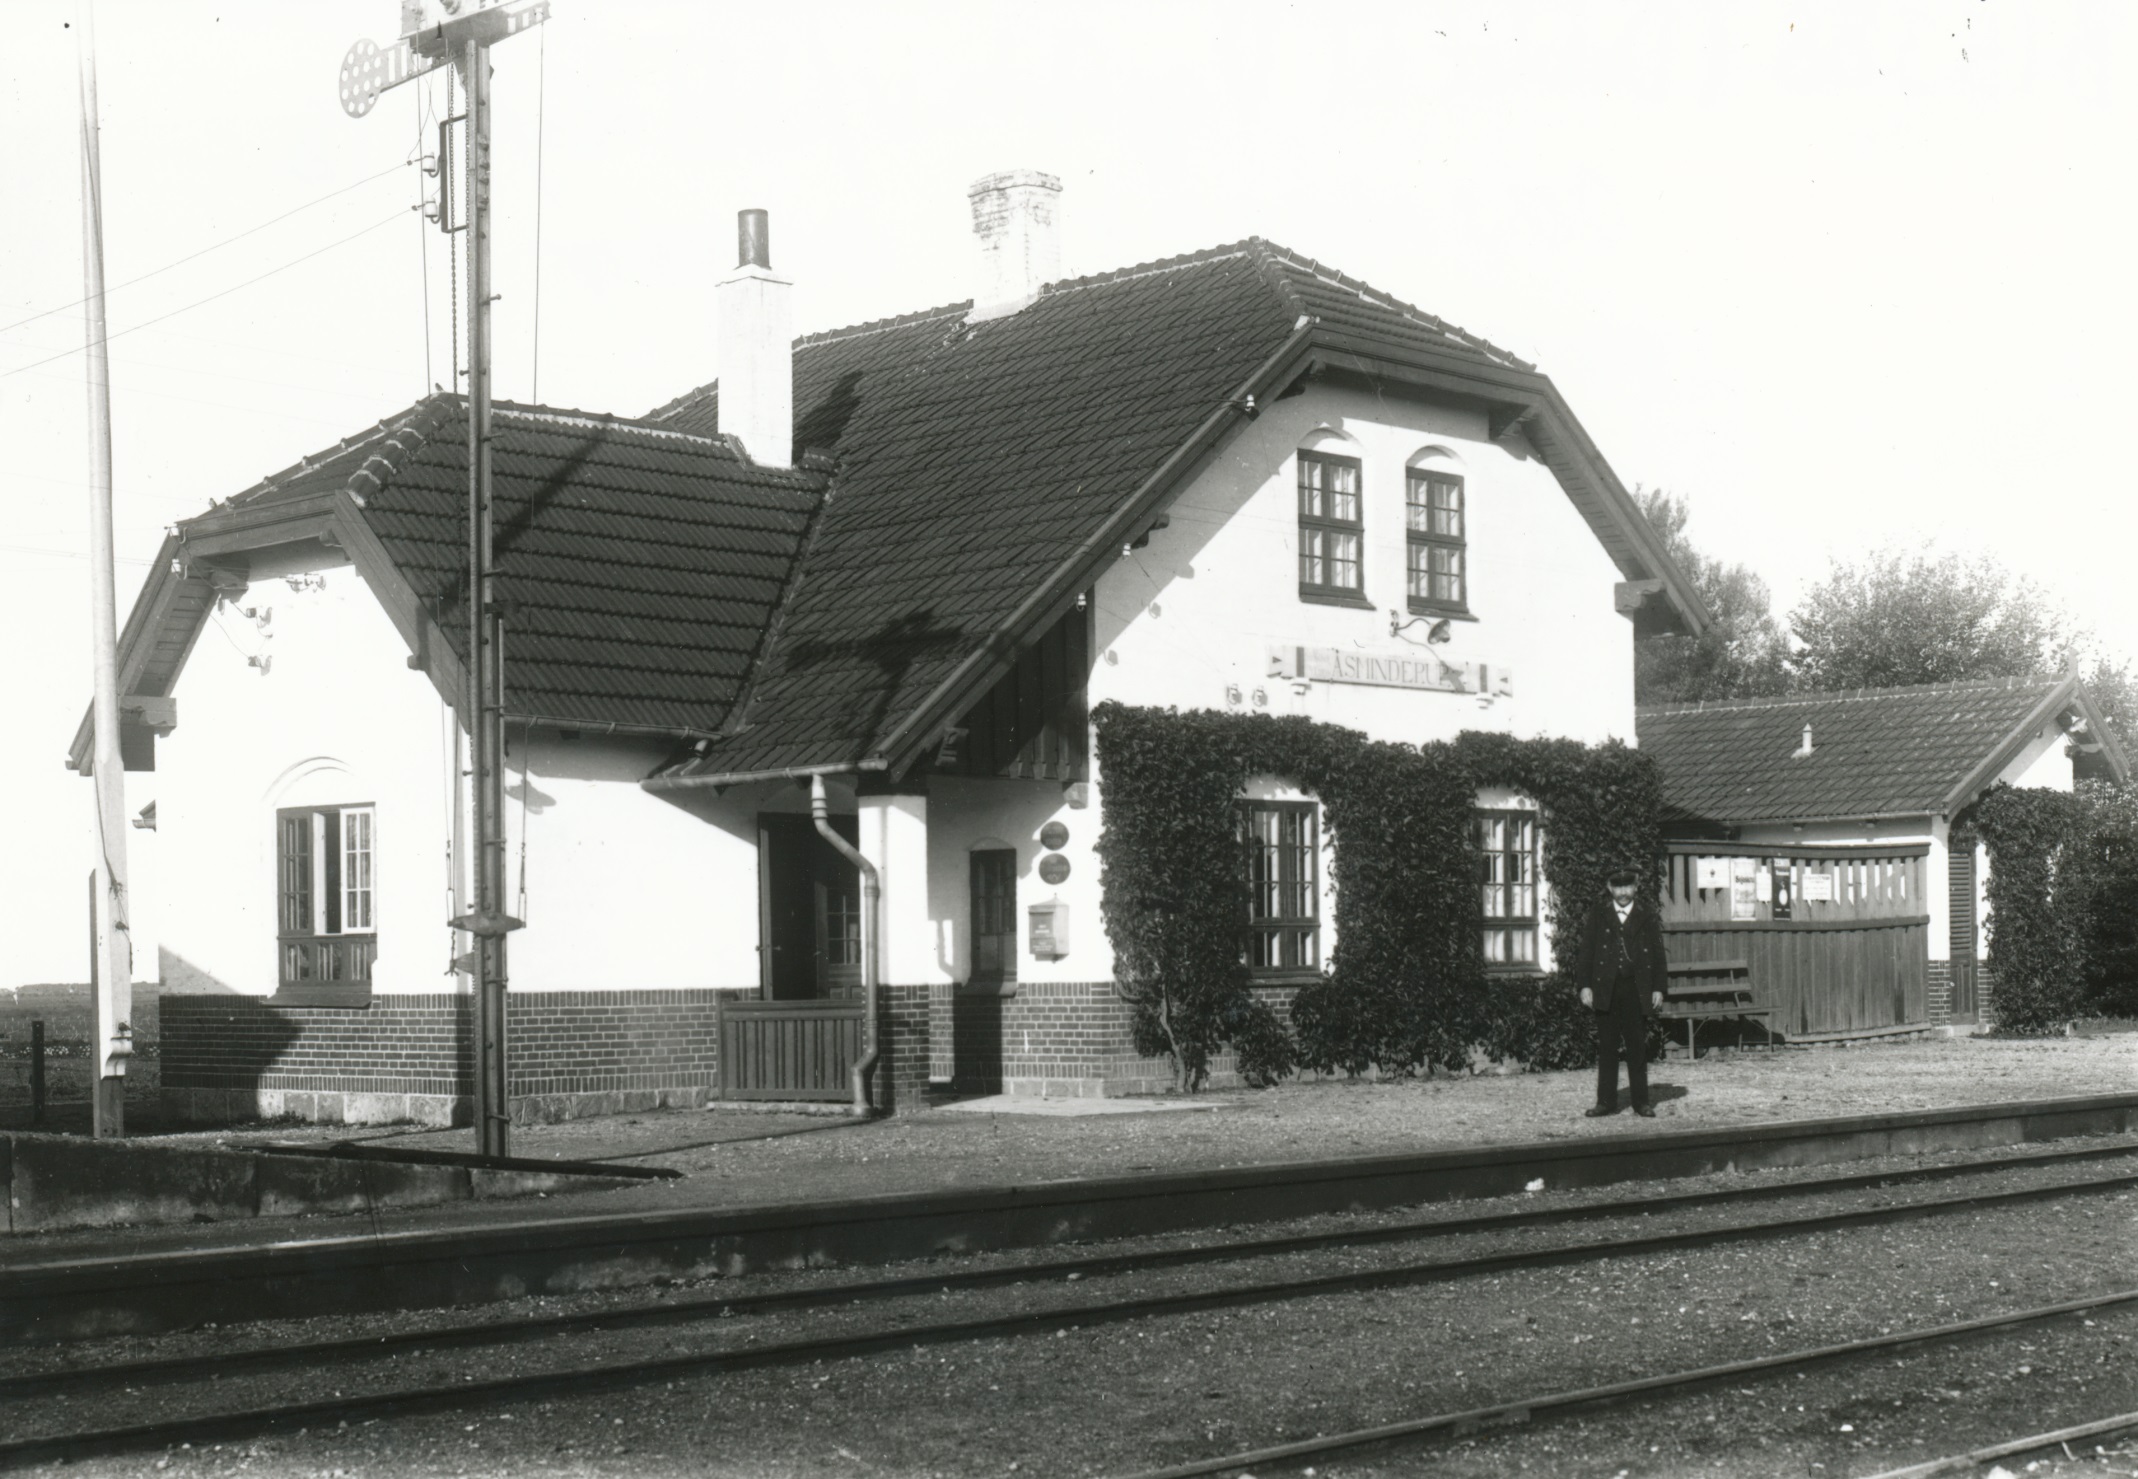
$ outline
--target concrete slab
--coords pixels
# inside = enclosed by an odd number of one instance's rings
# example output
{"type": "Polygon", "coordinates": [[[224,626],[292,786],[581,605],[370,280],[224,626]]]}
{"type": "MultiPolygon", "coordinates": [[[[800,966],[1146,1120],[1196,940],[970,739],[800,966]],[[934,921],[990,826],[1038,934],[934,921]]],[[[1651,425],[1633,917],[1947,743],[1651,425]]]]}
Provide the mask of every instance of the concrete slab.
{"type": "Polygon", "coordinates": [[[1193,1110],[1213,1110],[1228,1107],[1223,1101],[1184,1099],[1105,1098],[1093,1096],[1060,1097],[1001,1094],[944,1104],[941,1109],[958,1112],[1015,1114],[1058,1117],[1130,1114],[1193,1110]]]}

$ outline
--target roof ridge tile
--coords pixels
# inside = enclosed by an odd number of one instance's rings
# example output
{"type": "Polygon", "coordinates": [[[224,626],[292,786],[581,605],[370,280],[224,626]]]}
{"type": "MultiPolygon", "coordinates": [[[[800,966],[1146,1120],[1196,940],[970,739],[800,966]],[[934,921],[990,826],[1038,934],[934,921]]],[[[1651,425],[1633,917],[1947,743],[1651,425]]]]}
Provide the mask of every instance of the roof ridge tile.
{"type": "Polygon", "coordinates": [[[1957,693],[2049,687],[2063,681],[2064,674],[2047,674],[1954,680],[1925,684],[1828,690],[1803,690],[1777,695],[1636,705],[1637,715],[1766,710],[1826,703],[1897,698],[1936,693],[1957,693]]]}

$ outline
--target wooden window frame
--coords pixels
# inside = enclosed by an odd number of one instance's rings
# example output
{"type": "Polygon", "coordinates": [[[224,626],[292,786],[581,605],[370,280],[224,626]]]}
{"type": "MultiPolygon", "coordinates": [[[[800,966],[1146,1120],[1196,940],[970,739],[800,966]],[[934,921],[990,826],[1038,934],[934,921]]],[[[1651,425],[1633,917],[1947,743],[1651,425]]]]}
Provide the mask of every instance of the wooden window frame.
{"type": "Polygon", "coordinates": [[[1541,916],[1542,888],[1541,841],[1542,822],[1539,812],[1524,808],[1480,808],[1473,813],[1479,835],[1480,861],[1481,950],[1485,972],[1492,975],[1527,976],[1543,974],[1541,916]],[[1484,827],[1493,821],[1522,823],[1528,826],[1528,847],[1519,851],[1485,847],[1484,827]],[[1505,936],[1510,951],[1517,936],[1527,932],[1531,957],[1526,960],[1510,958],[1490,959],[1489,939],[1495,934],[1505,936]],[[1493,878],[1493,858],[1497,857],[1525,857],[1528,865],[1528,880],[1493,878]],[[1513,912],[1518,890],[1527,887],[1529,908],[1525,914],[1513,912]],[[1491,896],[1496,891],[1501,894],[1501,913],[1492,913],[1491,896]]]}
{"type": "Polygon", "coordinates": [[[1252,979],[1262,982],[1315,980],[1321,978],[1321,935],[1318,805],[1312,801],[1249,800],[1238,802],[1238,832],[1244,888],[1242,956],[1252,979]],[[1255,854],[1265,846],[1253,826],[1258,815],[1300,818],[1301,826],[1297,841],[1277,838],[1277,876],[1266,885],[1259,882],[1255,854]],[[1259,914],[1261,887],[1289,890],[1305,904],[1304,912],[1259,914]]]}
{"type": "Polygon", "coordinates": [[[378,938],[378,833],[376,804],[364,802],[279,808],[275,813],[276,991],[270,1000],[289,1005],[368,1007],[378,938]],[[360,831],[365,845],[360,854],[351,850],[353,835],[360,831]],[[351,878],[352,862],[361,856],[361,880],[351,878]],[[363,916],[358,927],[350,927],[351,915],[363,916]]]}
{"type": "Polygon", "coordinates": [[[1301,599],[1324,603],[1371,606],[1365,595],[1366,545],[1364,535],[1364,491],[1363,464],[1360,458],[1302,449],[1296,453],[1297,469],[1298,588],[1301,599]],[[1356,584],[1346,585],[1308,579],[1309,560],[1318,559],[1325,571],[1332,563],[1328,555],[1313,556],[1308,553],[1309,540],[1317,535],[1323,538],[1348,537],[1355,541],[1356,584]],[[1350,521],[1329,514],[1329,489],[1314,490],[1309,484],[1307,468],[1314,466],[1350,468],[1356,484],[1352,493],[1358,516],[1350,521]],[[1309,494],[1317,491],[1322,495],[1324,512],[1309,511],[1309,494]]]}
{"type": "Polygon", "coordinates": [[[1412,614],[1468,616],[1469,570],[1467,552],[1467,487],[1464,475],[1433,467],[1411,467],[1406,470],[1405,524],[1406,530],[1406,596],[1408,609],[1412,614]],[[1424,559],[1428,591],[1433,577],[1430,562],[1434,551],[1453,551],[1457,564],[1458,594],[1453,600],[1418,594],[1411,588],[1418,574],[1418,560],[1424,559]],[[1454,534],[1416,527],[1417,510],[1425,508],[1428,524],[1431,518],[1431,485],[1435,482],[1451,484],[1456,494],[1454,534]],[[1421,490],[1427,501],[1422,505],[1416,501],[1421,490]]]}

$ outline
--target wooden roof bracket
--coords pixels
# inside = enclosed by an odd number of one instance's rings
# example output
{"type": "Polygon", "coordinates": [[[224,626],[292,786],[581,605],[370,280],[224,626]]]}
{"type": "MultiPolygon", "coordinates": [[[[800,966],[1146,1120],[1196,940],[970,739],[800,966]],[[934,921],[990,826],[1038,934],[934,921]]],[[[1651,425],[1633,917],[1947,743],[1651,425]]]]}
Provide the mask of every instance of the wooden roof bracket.
{"type": "Polygon", "coordinates": [[[1503,443],[1531,420],[1536,413],[1537,408],[1534,402],[1496,406],[1488,415],[1488,430],[1490,438],[1494,443],[1503,443]]]}

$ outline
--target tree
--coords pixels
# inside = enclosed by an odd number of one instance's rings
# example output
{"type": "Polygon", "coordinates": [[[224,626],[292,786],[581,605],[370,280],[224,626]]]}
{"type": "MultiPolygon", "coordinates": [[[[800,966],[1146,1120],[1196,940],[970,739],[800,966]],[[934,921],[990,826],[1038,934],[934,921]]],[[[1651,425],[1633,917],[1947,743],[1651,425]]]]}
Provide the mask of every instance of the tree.
{"type": "Polygon", "coordinates": [[[1800,688],[1817,690],[1887,687],[2031,675],[2058,670],[2077,658],[2083,643],[2039,586],[2008,571],[1991,556],[1886,549],[1854,562],[1836,562],[1825,580],[1811,588],[1789,618],[1799,645],[1788,662],[1800,688]]]}
{"type": "Polygon", "coordinates": [[[1788,688],[1787,639],[1771,611],[1771,596],[1765,583],[1745,565],[1727,565],[1695,548],[1685,533],[1689,515],[1687,500],[1660,489],[1636,489],[1636,499],[1670,554],[1692,580],[1715,620],[1699,637],[1660,636],[1641,639],[1636,650],[1636,695],[1642,704],[1773,695],[1788,688]]]}

